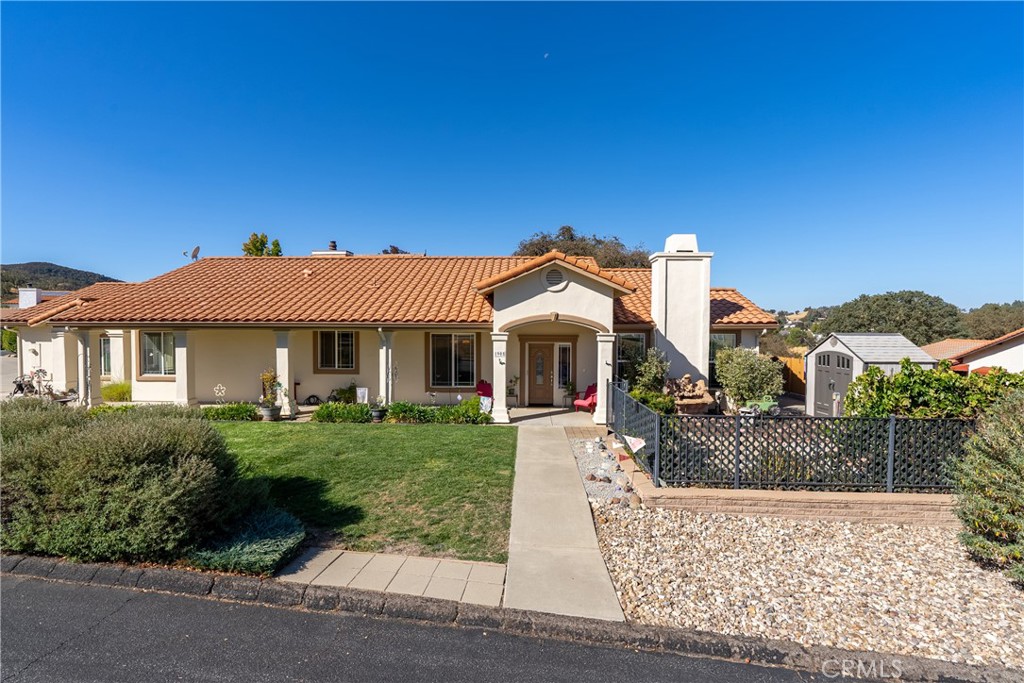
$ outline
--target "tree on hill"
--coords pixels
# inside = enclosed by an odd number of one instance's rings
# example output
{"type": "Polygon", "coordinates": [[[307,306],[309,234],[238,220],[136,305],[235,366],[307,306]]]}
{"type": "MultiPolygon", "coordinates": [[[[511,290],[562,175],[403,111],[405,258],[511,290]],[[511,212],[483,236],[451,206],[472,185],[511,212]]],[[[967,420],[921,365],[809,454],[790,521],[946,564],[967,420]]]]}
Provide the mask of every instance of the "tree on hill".
{"type": "Polygon", "coordinates": [[[382,250],[382,254],[391,255],[406,254],[411,253],[402,249],[395,245],[389,245],[389,247],[382,250]]]}
{"type": "Polygon", "coordinates": [[[520,242],[514,254],[521,256],[540,256],[552,250],[557,250],[572,256],[588,256],[594,258],[602,268],[650,267],[649,254],[642,244],[627,248],[618,237],[610,236],[602,237],[580,234],[572,226],[564,225],[554,233],[538,232],[520,242]]]}
{"type": "Polygon", "coordinates": [[[5,297],[20,287],[32,286],[46,290],[73,291],[98,282],[119,282],[117,280],[101,274],[67,267],[47,262],[30,262],[16,264],[0,265],[0,289],[5,297]]]}
{"type": "Polygon", "coordinates": [[[1011,303],[998,304],[994,303],[989,303],[970,311],[964,315],[964,324],[968,334],[971,338],[982,339],[994,339],[1008,333],[1024,327],[1024,301],[1018,300],[1011,303]]]}
{"type": "Polygon", "coordinates": [[[832,309],[821,325],[821,331],[825,334],[836,332],[864,332],[901,333],[914,344],[921,345],[952,337],[963,337],[965,333],[961,314],[958,308],[938,297],[919,291],[910,290],[876,295],[863,295],[832,309]]]}
{"type": "Polygon", "coordinates": [[[280,242],[276,239],[268,243],[268,238],[266,233],[258,233],[253,232],[248,240],[242,244],[242,250],[244,255],[251,256],[281,256],[282,252],[280,242]]]}

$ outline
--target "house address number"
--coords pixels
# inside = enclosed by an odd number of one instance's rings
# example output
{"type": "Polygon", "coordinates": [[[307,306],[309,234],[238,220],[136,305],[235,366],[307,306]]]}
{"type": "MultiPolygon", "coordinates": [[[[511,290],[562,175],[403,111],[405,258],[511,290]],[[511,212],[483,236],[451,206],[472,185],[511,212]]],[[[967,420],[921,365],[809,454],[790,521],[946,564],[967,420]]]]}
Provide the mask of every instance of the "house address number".
{"type": "Polygon", "coordinates": [[[503,351],[494,351],[494,354],[495,358],[504,358],[507,352],[503,351]]]}

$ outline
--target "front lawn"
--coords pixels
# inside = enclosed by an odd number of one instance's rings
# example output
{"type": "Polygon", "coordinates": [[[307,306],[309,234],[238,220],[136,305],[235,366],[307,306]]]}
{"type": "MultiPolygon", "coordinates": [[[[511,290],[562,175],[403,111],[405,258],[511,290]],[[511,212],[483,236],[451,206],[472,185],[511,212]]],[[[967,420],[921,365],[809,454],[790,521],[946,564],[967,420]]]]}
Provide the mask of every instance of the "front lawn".
{"type": "Polygon", "coordinates": [[[352,550],[456,557],[468,560],[506,562],[516,441],[515,428],[453,425],[323,424],[225,422],[216,424],[239,459],[252,467],[253,475],[269,479],[272,500],[310,526],[333,534],[335,541],[352,550]]]}

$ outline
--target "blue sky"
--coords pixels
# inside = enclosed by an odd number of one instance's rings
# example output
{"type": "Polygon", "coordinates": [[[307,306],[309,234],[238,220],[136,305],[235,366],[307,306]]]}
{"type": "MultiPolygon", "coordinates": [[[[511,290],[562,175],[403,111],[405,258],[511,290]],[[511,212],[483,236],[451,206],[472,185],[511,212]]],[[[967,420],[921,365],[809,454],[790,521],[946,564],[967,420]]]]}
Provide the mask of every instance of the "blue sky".
{"type": "Polygon", "coordinates": [[[508,254],[529,234],[565,225],[657,249],[670,232],[697,232],[701,248],[714,252],[712,284],[737,287],[764,307],[788,309],[843,302],[860,294],[918,288],[965,307],[1024,297],[1024,12],[1020,3],[986,4],[355,4],[185,3],[33,4],[4,2],[2,6],[2,262],[51,261],[128,280],[145,279],[183,264],[182,251],[201,244],[203,255],[234,255],[254,229],[280,239],[287,255],[304,255],[332,240],[358,253],[374,253],[390,244],[433,254],[508,254]]]}

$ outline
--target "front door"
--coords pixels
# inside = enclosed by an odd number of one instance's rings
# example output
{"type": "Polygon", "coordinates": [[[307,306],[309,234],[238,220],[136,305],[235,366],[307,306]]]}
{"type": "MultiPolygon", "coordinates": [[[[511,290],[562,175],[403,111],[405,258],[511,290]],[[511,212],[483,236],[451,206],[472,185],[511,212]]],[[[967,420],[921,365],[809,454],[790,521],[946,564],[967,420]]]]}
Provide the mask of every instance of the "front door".
{"type": "Polygon", "coordinates": [[[528,399],[530,405],[553,405],[554,368],[553,363],[554,355],[552,343],[544,344],[530,343],[529,348],[529,390],[528,399]]]}

